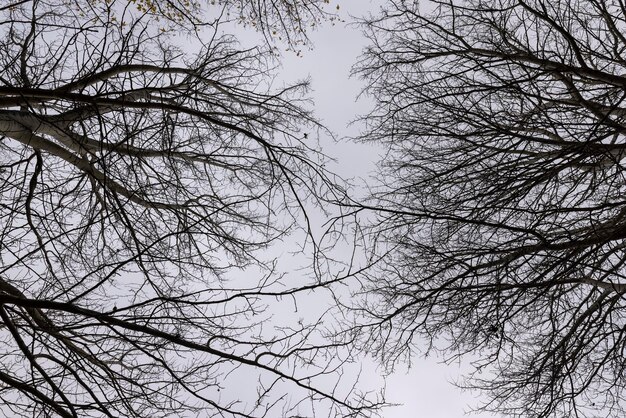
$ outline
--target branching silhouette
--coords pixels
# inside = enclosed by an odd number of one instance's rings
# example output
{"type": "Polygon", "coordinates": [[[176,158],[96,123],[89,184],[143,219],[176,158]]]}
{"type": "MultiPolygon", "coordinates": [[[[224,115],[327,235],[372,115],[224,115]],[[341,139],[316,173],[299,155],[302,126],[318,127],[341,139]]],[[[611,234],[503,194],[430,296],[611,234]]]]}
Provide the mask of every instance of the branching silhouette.
{"type": "Polygon", "coordinates": [[[361,139],[384,145],[387,153],[381,164],[381,182],[367,204],[353,206],[357,213],[377,213],[366,232],[376,245],[371,257],[378,266],[364,275],[367,280],[359,310],[371,320],[361,344],[377,353],[390,368],[414,351],[415,344],[425,349],[443,351],[449,358],[472,353],[474,370],[463,385],[483,390],[488,397],[481,409],[519,417],[622,416],[625,412],[626,284],[626,214],[624,157],[626,153],[626,58],[626,3],[619,1],[472,0],[431,2],[418,6],[412,1],[390,1],[384,13],[365,22],[372,43],[355,70],[370,83],[366,92],[376,100],[376,109],[364,118],[367,128],[361,139]]]}
{"type": "MultiPolygon", "coordinates": [[[[342,191],[322,166],[324,158],[300,130],[320,128],[305,107],[306,84],[272,88],[272,58],[266,48],[241,49],[234,38],[218,35],[217,20],[183,30],[190,7],[171,17],[148,6],[165,2],[93,1],[15,0],[0,7],[0,317],[0,409],[6,416],[121,417],[172,416],[311,416],[317,407],[331,416],[362,416],[377,407],[341,381],[341,366],[351,352],[320,337],[317,321],[273,329],[264,310],[272,301],[325,284],[291,285],[282,282],[272,260],[260,252],[295,229],[310,233],[305,208],[342,191]]],[[[318,17],[317,1],[288,4],[291,15],[276,7],[273,19],[291,23],[296,12],[318,17]]]]}

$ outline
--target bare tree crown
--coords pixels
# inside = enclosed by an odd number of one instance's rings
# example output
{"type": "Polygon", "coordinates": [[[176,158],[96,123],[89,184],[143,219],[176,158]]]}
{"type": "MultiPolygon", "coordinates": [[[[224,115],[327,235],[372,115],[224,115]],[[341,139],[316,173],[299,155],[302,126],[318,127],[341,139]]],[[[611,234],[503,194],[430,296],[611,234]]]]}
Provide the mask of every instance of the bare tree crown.
{"type": "MultiPolygon", "coordinates": [[[[320,343],[317,321],[276,329],[268,325],[267,302],[299,292],[298,286],[282,283],[272,260],[259,252],[295,229],[309,233],[305,208],[340,189],[321,165],[325,158],[299,129],[319,127],[306,109],[306,84],[272,87],[273,57],[262,47],[243,50],[231,36],[218,36],[217,21],[176,34],[163,24],[182,25],[179,17],[167,17],[164,12],[180,5],[177,1],[158,2],[86,1],[15,0],[0,7],[0,314],[0,392],[2,413],[13,416],[217,416],[249,416],[310,415],[319,405],[331,415],[361,416],[373,407],[348,387],[320,384],[340,378],[340,365],[350,356],[338,345],[320,343]]],[[[318,17],[317,1],[300,4],[275,2],[272,16],[290,29],[296,12],[318,17]]]]}
{"type": "Polygon", "coordinates": [[[363,343],[377,352],[390,367],[417,345],[427,349],[440,349],[450,356],[472,353],[478,357],[466,385],[483,390],[488,397],[483,409],[520,417],[613,416],[624,414],[626,285],[624,248],[626,237],[625,174],[626,88],[626,5],[621,1],[472,0],[431,2],[420,5],[432,11],[424,12],[412,1],[391,1],[380,16],[366,21],[372,43],[355,70],[371,84],[367,91],[376,101],[376,109],[364,119],[368,127],[361,139],[385,144],[387,154],[381,165],[382,183],[364,209],[372,209],[379,215],[368,231],[377,243],[378,271],[371,274],[365,293],[372,302],[361,305],[371,318],[370,336],[363,343]]]}

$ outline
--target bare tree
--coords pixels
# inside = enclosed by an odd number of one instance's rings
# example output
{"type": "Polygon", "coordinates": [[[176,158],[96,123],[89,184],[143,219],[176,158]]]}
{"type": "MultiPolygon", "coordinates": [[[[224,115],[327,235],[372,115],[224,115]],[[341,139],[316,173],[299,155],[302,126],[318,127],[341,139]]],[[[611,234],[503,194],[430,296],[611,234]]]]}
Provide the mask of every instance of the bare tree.
{"type": "Polygon", "coordinates": [[[375,111],[363,118],[368,125],[361,139],[383,145],[387,154],[380,164],[382,182],[373,191],[371,200],[356,211],[377,213],[367,232],[376,245],[372,260],[378,266],[369,272],[360,311],[371,319],[362,343],[391,367],[417,349],[441,350],[449,359],[472,353],[473,370],[463,385],[484,391],[488,399],[479,408],[518,417],[613,417],[626,415],[624,390],[626,383],[626,199],[626,174],[624,160],[626,153],[626,3],[620,0],[479,0],[430,2],[417,7],[417,2],[392,0],[381,14],[364,22],[372,41],[355,70],[370,83],[367,91],[376,101],[375,111]]]}
{"type": "Polygon", "coordinates": [[[319,335],[318,322],[285,323],[283,328],[273,329],[264,310],[275,301],[324,284],[281,283],[274,261],[260,252],[295,229],[310,233],[305,207],[340,191],[322,167],[324,158],[301,130],[319,127],[305,108],[305,83],[276,89],[271,86],[273,60],[262,47],[243,51],[232,37],[218,35],[217,21],[181,34],[182,20],[148,8],[125,1],[14,0],[0,7],[0,365],[0,409],[5,416],[124,416],[301,416],[323,411],[330,416],[362,416],[376,406],[341,381],[341,366],[351,355],[340,345],[329,343],[319,335]]]}
{"type": "MultiPolygon", "coordinates": [[[[221,16],[222,22],[226,19],[254,28],[260,32],[268,43],[273,43],[271,39],[278,39],[293,47],[308,43],[307,34],[310,28],[318,26],[325,21],[334,21],[339,18],[335,10],[329,10],[330,0],[299,0],[295,2],[290,0],[263,0],[257,1],[235,0],[214,0],[210,2],[210,7],[219,9],[228,16],[221,16]]],[[[207,7],[209,1],[193,0],[126,0],[127,3],[134,5],[136,9],[143,13],[178,23],[190,24],[193,26],[207,24],[203,20],[198,18],[207,7]]],[[[339,11],[339,5],[335,5],[335,9],[339,11]]]]}

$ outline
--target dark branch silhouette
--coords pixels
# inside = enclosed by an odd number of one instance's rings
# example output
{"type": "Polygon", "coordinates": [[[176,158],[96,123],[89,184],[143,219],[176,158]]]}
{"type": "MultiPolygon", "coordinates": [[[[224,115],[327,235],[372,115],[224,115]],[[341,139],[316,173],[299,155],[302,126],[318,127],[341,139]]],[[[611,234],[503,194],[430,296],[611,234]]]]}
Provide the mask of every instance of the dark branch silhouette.
{"type": "Polygon", "coordinates": [[[473,372],[463,385],[484,391],[487,401],[479,408],[518,417],[619,416],[625,414],[626,280],[626,214],[624,157],[626,153],[626,34],[626,3],[619,1],[470,0],[430,2],[419,7],[412,1],[391,1],[381,15],[364,22],[372,41],[355,70],[370,83],[366,92],[376,100],[376,109],[364,118],[367,128],[361,139],[383,145],[387,153],[380,166],[380,180],[367,204],[351,205],[357,213],[375,213],[366,234],[375,244],[371,257],[376,266],[365,274],[364,302],[357,307],[370,321],[364,329],[363,346],[374,351],[389,368],[419,348],[443,351],[448,358],[473,353],[473,372]]]}
{"type": "MultiPolygon", "coordinates": [[[[323,169],[324,158],[313,141],[304,139],[300,129],[320,129],[306,109],[306,84],[272,88],[272,57],[263,40],[262,47],[243,50],[232,37],[219,36],[219,19],[184,29],[185,13],[194,10],[194,23],[200,20],[192,2],[66,1],[19,1],[0,7],[0,351],[0,410],[5,416],[124,417],[171,416],[311,416],[318,410],[329,416],[367,416],[379,406],[358,393],[342,375],[342,364],[351,359],[345,344],[330,343],[322,337],[321,318],[293,325],[290,321],[271,323],[267,307],[301,292],[328,286],[325,282],[286,281],[263,251],[295,230],[306,235],[307,243],[313,240],[306,210],[342,192],[333,176],[323,169]],[[180,15],[169,15],[178,4],[180,15]]],[[[321,19],[319,2],[277,2],[264,26],[279,18],[287,30],[306,22],[295,13],[321,19]]]]}

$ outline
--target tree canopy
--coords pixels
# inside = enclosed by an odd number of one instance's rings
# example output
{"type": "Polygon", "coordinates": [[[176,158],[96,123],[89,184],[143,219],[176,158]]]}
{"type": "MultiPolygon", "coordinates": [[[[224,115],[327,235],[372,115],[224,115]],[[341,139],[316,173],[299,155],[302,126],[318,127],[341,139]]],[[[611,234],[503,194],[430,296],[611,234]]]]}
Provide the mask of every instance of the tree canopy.
{"type": "Polygon", "coordinates": [[[383,13],[364,22],[372,43],[355,69],[370,84],[366,91],[375,101],[375,110],[364,118],[367,127],[361,139],[384,145],[385,150],[373,196],[356,211],[377,213],[366,232],[375,243],[372,259],[378,266],[366,274],[360,309],[370,320],[362,342],[390,367],[416,350],[441,351],[448,359],[471,353],[473,371],[462,385],[482,390],[486,397],[481,409],[518,417],[617,416],[624,414],[626,327],[625,186],[626,74],[626,4],[621,1],[470,0],[431,2],[389,1],[383,13]]]}
{"type": "Polygon", "coordinates": [[[335,4],[335,11],[330,8],[330,0],[300,0],[296,1],[282,0],[269,0],[255,1],[233,0],[125,0],[129,5],[133,5],[138,11],[154,17],[181,24],[183,28],[186,24],[197,25],[215,24],[202,19],[207,9],[220,12],[228,16],[220,15],[220,21],[229,20],[257,29],[268,41],[277,36],[286,43],[294,45],[306,42],[309,29],[318,25],[324,21],[337,19],[336,11],[340,6],[335,4]]]}
{"type": "Polygon", "coordinates": [[[384,148],[378,172],[365,199],[351,198],[345,183],[326,169],[328,160],[314,139],[323,128],[312,113],[307,82],[282,85],[277,77],[276,41],[289,48],[308,43],[307,29],[337,18],[330,0],[75,0],[13,0],[0,6],[0,396],[0,413],[9,416],[214,416],[239,417],[376,415],[384,403],[380,395],[361,392],[346,367],[364,352],[376,355],[388,371],[418,353],[441,353],[446,359],[471,358],[471,372],[460,385],[483,392],[478,409],[516,417],[611,417],[625,415],[626,352],[626,213],[624,156],[626,152],[626,2],[619,0],[462,0],[425,2],[386,0],[380,13],[361,22],[371,42],[353,71],[365,81],[375,109],[364,117],[361,140],[384,148]],[[274,254],[290,246],[306,256],[306,270],[286,275],[274,254]],[[243,48],[234,34],[223,34],[233,23],[256,29],[259,44],[243,48]],[[292,315],[302,301],[320,311],[320,315],[292,315]],[[334,308],[324,307],[319,292],[325,292],[334,308]]]}
{"type": "MultiPolygon", "coordinates": [[[[294,230],[309,234],[306,208],[342,191],[322,166],[325,158],[301,129],[319,129],[306,107],[306,83],[280,87],[273,86],[273,61],[264,45],[244,50],[232,36],[218,34],[219,20],[206,19],[189,31],[170,31],[158,23],[166,18],[172,24],[182,24],[178,16],[166,17],[170,10],[190,11],[200,3],[171,1],[80,1],[28,0],[0,6],[0,260],[0,400],[0,409],[6,416],[195,416],[267,416],[312,415],[317,407],[333,416],[360,416],[377,407],[341,379],[341,367],[351,353],[321,338],[318,320],[269,322],[268,304],[324,284],[281,279],[273,259],[262,252],[294,230]]],[[[318,1],[239,4],[257,21],[256,6],[272,8],[257,25],[273,25],[277,18],[290,32],[301,19],[295,13],[318,17],[318,1]]]]}

